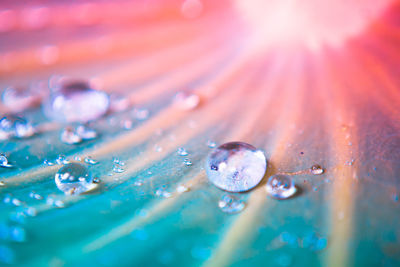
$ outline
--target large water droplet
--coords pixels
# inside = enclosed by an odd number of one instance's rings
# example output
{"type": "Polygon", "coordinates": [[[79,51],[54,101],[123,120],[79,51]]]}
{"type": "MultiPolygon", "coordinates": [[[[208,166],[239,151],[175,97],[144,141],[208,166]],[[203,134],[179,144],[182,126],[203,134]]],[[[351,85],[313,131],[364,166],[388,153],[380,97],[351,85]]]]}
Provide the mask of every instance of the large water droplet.
{"type": "Polygon", "coordinates": [[[199,105],[200,101],[200,97],[197,95],[189,92],[183,91],[182,92],[178,92],[175,96],[173,101],[176,107],[177,106],[179,108],[183,110],[191,110],[195,108],[199,105]]]}
{"type": "Polygon", "coordinates": [[[35,130],[34,128],[29,122],[22,118],[15,116],[11,115],[3,117],[0,121],[0,140],[5,140],[13,137],[20,138],[24,138],[29,137],[35,134],[35,130]]]}
{"type": "Polygon", "coordinates": [[[109,96],[104,92],[93,89],[90,86],[87,82],[77,81],[72,81],[64,82],[60,81],[52,90],[51,95],[43,106],[45,115],[52,119],[63,122],[86,122],[97,119],[105,114],[109,106],[109,96]]]}
{"type": "Polygon", "coordinates": [[[83,165],[78,163],[69,163],[59,169],[55,176],[55,181],[58,188],[66,194],[80,194],[91,190],[96,187],[96,183],[93,183],[93,178],[91,174],[87,168],[83,165]]]}
{"type": "Polygon", "coordinates": [[[239,199],[232,195],[227,194],[222,196],[218,203],[219,208],[224,212],[227,213],[236,213],[240,212],[244,209],[245,205],[243,201],[239,200],[239,199]]]}
{"type": "Polygon", "coordinates": [[[206,165],[206,170],[209,180],[218,187],[224,190],[232,192],[240,192],[249,190],[255,187],[262,180],[267,168],[267,163],[264,153],[249,144],[241,142],[231,142],[222,145],[212,151],[208,157],[206,165]]]}
{"type": "Polygon", "coordinates": [[[269,195],[274,198],[279,199],[286,199],[294,195],[296,191],[296,188],[293,180],[289,177],[285,175],[277,174],[270,177],[266,185],[266,190],[269,195]]]}

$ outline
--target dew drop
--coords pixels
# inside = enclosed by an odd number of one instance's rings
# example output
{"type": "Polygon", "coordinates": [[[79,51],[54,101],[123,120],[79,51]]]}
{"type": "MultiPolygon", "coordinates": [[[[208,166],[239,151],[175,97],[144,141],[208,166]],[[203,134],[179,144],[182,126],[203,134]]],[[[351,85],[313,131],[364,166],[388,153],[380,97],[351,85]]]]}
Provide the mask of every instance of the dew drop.
{"type": "Polygon", "coordinates": [[[60,165],[64,165],[70,163],[70,161],[66,159],[64,155],[59,155],[57,159],[56,160],[56,164],[60,165]]]}
{"type": "Polygon", "coordinates": [[[316,164],[314,165],[310,168],[310,172],[315,175],[320,175],[324,173],[324,170],[320,165],[316,164]]]}
{"type": "Polygon", "coordinates": [[[207,158],[206,169],[208,179],[216,186],[224,190],[231,192],[241,192],[250,190],[259,184],[265,174],[267,167],[266,159],[264,153],[249,144],[241,142],[231,142],[222,145],[212,151],[207,158]]]}
{"type": "Polygon", "coordinates": [[[207,146],[210,148],[215,148],[216,146],[216,142],[210,140],[208,141],[207,142],[207,146]]]}
{"type": "Polygon", "coordinates": [[[34,128],[29,122],[22,118],[16,116],[10,115],[3,117],[0,121],[0,140],[6,140],[13,137],[20,138],[24,138],[29,137],[35,134],[35,132],[36,132],[34,128]]]}
{"type": "Polygon", "coordinates": [[[176,189],[176,192],[179,193],[183,193],[189,191],[189,188],[186,186],[182,184],[183,185],[179,185],[176,189]]]}
{"type": "Polygon", "coordinates": [[[97,131],[85,125],[78,125],[76,128],[76,134],[84,140],[90,140],[94,139],[98,136],[97,131]]]}
{"type": "Polygon", "coordinates": [[[173,101],[174,105],[183,110],[190,110],[194,109],[199,105],[200,101],[200,97],[197,95],[190,92],[184,91],[180,91],[182,92],[178,92],[174,97],[173,101]]]}
{"type": "Polygon", "coordinates": [[[8,168],[13,166],[9,164],[8,159],[4,154],[0,154],[0,167],[4,167],[8,168]]]}
{"type": "Polygon", "coordinates": [[[186,149],[181,147],[182,148],[179,148],[177,152],[179,154],[177,155],[183,156],[187,156],[189,154],[186,149]]]}
{"type": "Polygon", "coordinates": [[[155,195],[161,197],[166,198],[168,198],[172,197],[172,193],[171,193],[167,191],[163,188],[158,189],[156,190],[155,195]]]}
{"type": "Polygon", "coordinates": [[[82,138],[76,133],[74,128],[70,127],[65,127],[67,128],[64,128],[61,134],[61,136],[60,138],[63,143],[70,144],[77,144],[82,142],[82,138]]]}
{"type": "Polygon", "coordinates": [[[6,185],[4,181],[0,181],[0,187],[4,187],[6,185]]]}
{"type": "Polygon", "coordinates": [[[117,165],[113,167],[113,172],[118,173],[123,173],[125,170],[121,167],[117,165]]]}
{"type": "Polygon", "coordinates": [[[39,86],[33,84],[27,88],[21,87],[10,87],[6,88],[2,94],[2,103],[9,109],[14,112],[20,112],[35,106],[40,103],[42,97],[44,93],[41,92],[45,90],[39,90],[39,86]]]}
{"type": "Polygon", "coordinates": [[[226,194],[222,196],[218,203],[219,208],[223,211],[223,212],[232,214],[233,213],[238,213],[242,211],[245,207],[245,206],[244,202],[240,200],[236,197],[232,195],[228,194],[226,194]]]}
{"type": "Polygon", "coordinates": [[[47,159],[46,158],[43,162],[43,164],[48,165],[46,166],[51,166],[55,165],[55,164],[47,159]]]}
{"type": "Polygon", "coordinates": [[[109,96],[104,92],[93,89],[90,87],[89,83],[82,81],[62,81],[62,79],[54,87],[49,97],[43,105],[44,113],[51,119],[63,122],[86,122],[97,119],[105,114],[109,106],[109,96]]]}
{"type": "Polygon", "coordinates": [[[114,158],[113,161],[113,163],[121,166],[124,166],[126,164],[124,162],[117,158],[114,158]]]}
{"type": "Polygon", "coordinates": [[[296,191],[296,188],[293,180],[289,177],[285,175],[277,174],[270,177],[266,185],[266,190],[269,195],[274,198],[279,199],[286,199],[294,195],[296,191]]]}
{"type": "Polygon", "coordinates": [[[83,165],[78,163],[69,163],[59,169],[55,176],[55,181],[58,188],[66,194],[70,195],[79,194],[89,191],[96,187],[96,183],[93,183],[93,178],[91,174],[87,168],[83,165]]]}
{"type": "Polygon", "coordinates": [[[187,159],[184,159],[183,163],[185,164],[183,165],[189,166],[193,165],[192,161],[190,159],[186,158],[187,159]]]}
{"type": "Polygon", "coordinates": [[[98,163],[98,161],[90,157],[86,157],[84,160],[85,163],[89,164],[94,165],[98,163]]]}

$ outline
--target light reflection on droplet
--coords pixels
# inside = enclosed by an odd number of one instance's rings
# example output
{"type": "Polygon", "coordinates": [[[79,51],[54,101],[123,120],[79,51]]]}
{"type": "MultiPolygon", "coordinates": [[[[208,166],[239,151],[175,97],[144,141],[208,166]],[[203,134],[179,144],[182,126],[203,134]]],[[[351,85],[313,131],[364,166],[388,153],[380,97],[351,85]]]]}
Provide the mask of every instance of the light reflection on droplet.
{"type": "Polygon", "coordinates": [[[314,165],[310,168],[310,172],[315,175],[319,175],[324,173],[324,170],[320,165],[316,164],[314,165]]]}
{"type": "MultiPolygon", "coordinates": [[[[93,177],[89,171],[84,165],[76,163],[71,163],[64,166],[59,169],[55,176],[55,181],[58,188],[66,194],[80,194],[91,190],[97,186],[93,181],[93,177]]],[[[56,205],[58,203],[54,202],[56,205]]]]}
{"type": "Polygon", "coordinates": [[[266,190],[268,194],[269,195],[274,198],[279,199],[285,199],[289,198],[295,194],[296,192],[296,188],[294,182],[292,178],[288,176],[280,174],[277,174],[270,177],[266,185],[266,190]]]}
{"type": "Polygon", "coordinates": [[[227,213],[238,213],[242,211],[245,207],[245,203],[234,196],[229,194],[226,194],[222,196],[218,203],[219,208],[224,212],[227,213]]]}
{"type": "Polygon", "coordinates": [[[231,142],[222,145],[212,151],[207,158],[206,170],[209,181],[221,189],[231,192],[241,192],[249,190],[258,185],[262,179],[266,171],[267,165],[266,159],[264,153],[249,144],[241,142],[231,142]]]}

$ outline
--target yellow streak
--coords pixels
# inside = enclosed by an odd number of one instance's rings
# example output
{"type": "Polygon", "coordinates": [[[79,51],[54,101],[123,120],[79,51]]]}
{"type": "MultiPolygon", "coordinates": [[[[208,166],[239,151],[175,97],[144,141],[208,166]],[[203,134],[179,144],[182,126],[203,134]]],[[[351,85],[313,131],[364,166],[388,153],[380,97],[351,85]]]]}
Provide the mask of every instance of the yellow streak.
{"type": "MultiPolygon", "coordinates": [[[[232,256],[235,252],[238,246],[249,240],[251,235],[249,232],[255,228],[253,226],[257,221],[260,211],[264,206],[267,199],[264,186],[259,185],[257,188],[252,191],[245,210],[240,213],[235,221],[225,234],[212,256],[204,265],[208,267],[215,266],[229,266],[232,256]]],[[[291,137],[293,133],[287,126],[287,123],[295,121],[299,117],[300,97],[294,100],[290,95],[293,91],[286,89],[286,93],[283,99],[289,99],[293,102],[292,109],[287,109],[288,104],[277,107],[283,109],[280,114],[279,127],[276,129],[283,129],[276,134],[279,138],[275,144],[270,144],[267,149],[271,149],[273,152],[269,161],[269,165],[274,162],[278,162],[283,157],[285,145],[291,137]]],[[[293,89],[294,84],[287,84],[287,88],[293,89]]],[[[296,77],[292,77],[291,82],[297,82],[296,77]]],[[[267,175],[270,175],[271,166],[269,171],[267,171],[267,175]]],[[[279,88],[274,88],[276,92],[279,88]]],[[[270,125],[263,125],[268,127],[270,125]]]]}

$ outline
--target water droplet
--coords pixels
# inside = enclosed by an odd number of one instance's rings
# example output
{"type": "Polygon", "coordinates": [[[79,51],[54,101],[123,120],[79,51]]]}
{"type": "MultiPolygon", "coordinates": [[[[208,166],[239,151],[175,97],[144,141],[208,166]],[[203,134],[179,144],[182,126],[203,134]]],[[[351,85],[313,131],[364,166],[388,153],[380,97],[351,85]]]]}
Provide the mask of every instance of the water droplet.
{"type": "Polygon", "coordinates": [[[206,170],[209,180],[216,186],[224,190],[231,192],[241,192],[250,190],[259,184],[265,174],[267,167],[266,159],[264,153],[249,144],[241,142],[231,142],[222,145],[212,151],[207,158],[206,170]]]}
{"type": "Polygon", "coordinates": [[[89,164],[94,165],[98,163],[98,161],[95,161],[97,160],[90,158],[92,157],[86,157],[84,160],[85,163],[89,164]]]}
{"type": "Polygon", "coordinates": [[[60,165],[64,165],[70,163],[70,161],[66,159],[64,155],[59,155],[57,159],[56,160],[56,164],[60,165]]]}
{"type": "Polygon", "coordinates": [[[346,162],[346,165],[351,166],[354,164],[355,160],[356,159],[351,159],[351,160],[346,162]]]}
{"type": "Polygon", "coordinates": [[[93,182],[93,178],[91,174],[87,168],[83,165],[78,163],[69,163],[59,169],[55,176],[55,181],[58,188],[66,194],[80,194],[91,190],[97,186],[93,182]]]}
{"type": "Polygon", "coordinates": [[[35,132],[36,132],[34,128],[29,122],[22,118],[15,116],[11,115],[3,117],[0,121],[0,140],[5,140],[13,137],[20,138],[24,138],[29,137],[35,134],[35,132]]]}
{"type": "Polygon", "coordinates": [[[146,120],[149,116],[149,110],[145,109],[134,109],[133,113],[134,113],[135,118],[138,120],[146,120]]]}
{"type": "Polygon", "coordinates": [[[195,108],[199,105],[200,101],[200,97],[197,95],[190,92],[185,91],[181,91],[176,94],[173,101],[174,103],[174,105],[183,110],[191,110],[195,108]]]}
{"type": "Polygon", "coordinates": [[[9,109],[14,112],[20,112],[35,106],[39,104],[44,94],[42,89],[37,85],[32,84],[31,86],[26,87],[10,87],[6,88],[2,94],[2,103],[9,109]]]}
{"type": "Polygon", "coordinates": [[[183,185],[179,185],[176,189],[176,192],[179,193],[183,193],[189,191],[189,188],[186,186],[182,184],[183,185]]]}
{"type": "Polygon", "coordinates": [[[142,186],[143,184],[144,183],[140,180],[138,180],[134,182],[134,185],[137,186],[142,186]]]}
{"type": "Polygon", "coordinates": [[[93,129],[85,125],[78,125],[76,128],[76,134],[82,138],[84,140],[91,140],[96,138],[98,134],[97,134],[96,130],[93,129]]]}
{"type": "Polygon", "coordinates": [[[207,142],[207,146],[210,148],[215,148],[216,146],[216,142],[210,140],[208,141],[207,142]]]}
{"type": "Polygon", "coordinates": [[[269,195],[274,198],[279,199],[286,199],[294,195],[296,191],[296,188],[293,180],[289,177],[285,175],[277,174],[270,177],[266,185],[266,190],[269,195]]]}
{"type": "Polygon", "coordinates": [[[74,128],[70,127],[65,127],[67,128],[64,128],[61,134],[61,140],[63,143],[70,144],[77,144],[81,142],[82,142],[82,138],[76,133],[74,128]]]}
{"type": "Polygon", "coordinates": [[[4,181],[0,181],[0,187],[4,187],[6,185],[4,181]]]}
{"type": "Polygon", "coordinates": [[[113,167],[113,172],[118,173],[123,173],[125,170],[121,167],[116,165],[116,166],[113,167]]]}
{"type": "Polygon", "coordinates": [[[182,148],[179,148],[177,152],[179,154],[177,155],[183,156],[187,156],[188,155],[188,151],[187,153],[186,149],[182,148]]]}
{"type": "Polygon", "coordinates": [[[32,191],[32,192],[29,193],[29,197],[30,197],[37,200],[42,200],[43,198],[41,195],[32,191]]]}
{"type": "Polygon", "coordinates": [[[315,175],[319,175],[324,173],[324,170],[320,165],[316,164],[314,165],[310,168],[310,172],[315,175]]]}
{"type": "Polygon", "coordinates": [[[123,166],[126,164],[120,160],[121,159],[115,158],[113,159],[113,163],[118,165],[123,166]]]}
{"type": "Polygon", "coordinates": [[[9,164],[8,159],[4,154],[0,154],[0,167],[11,167],[13,166],[9,164]]]}
{"type": "Polygon", "coordinates": [[[47,159],[46,158],[43,162],[43,164],[47,165],[48,166],[52,166],[55,164],[47,159]]]}
{"type": "Polygon", "coordinates": [[[168,198],[172,197],[172,193],[171,193],[167,191],[163,188],[159,188],[161,189],[156,190],[155,195],[160,197],[167,198],[168,198]]]}
{"type": "Polygon", "coordinates": [[[43,106],[44,112],[46,116],[57,121],[66,122],[86,122],[97,119],[105,114],[109,106],[109,96],[104,92],[93,89],[90,86],[87,82],[77,81],[62,81],[62,79],[54,87],[49,97],[43,106]]]}
{"type": "Polygon", "coordinates": [[[234,196],[232,195],[226,194],[222,196],[218,203],[219,208],[224,212],[227,213],[238,213],[242,211],[245,207],[245,203],[234,196]]]}
{"type": "Polygon", "coordinates": [[[190,166],[193,164],[191,160],[187,158],[185,159],[184,159],[183,163],[185,164],[183,165],[190,166]]]}

